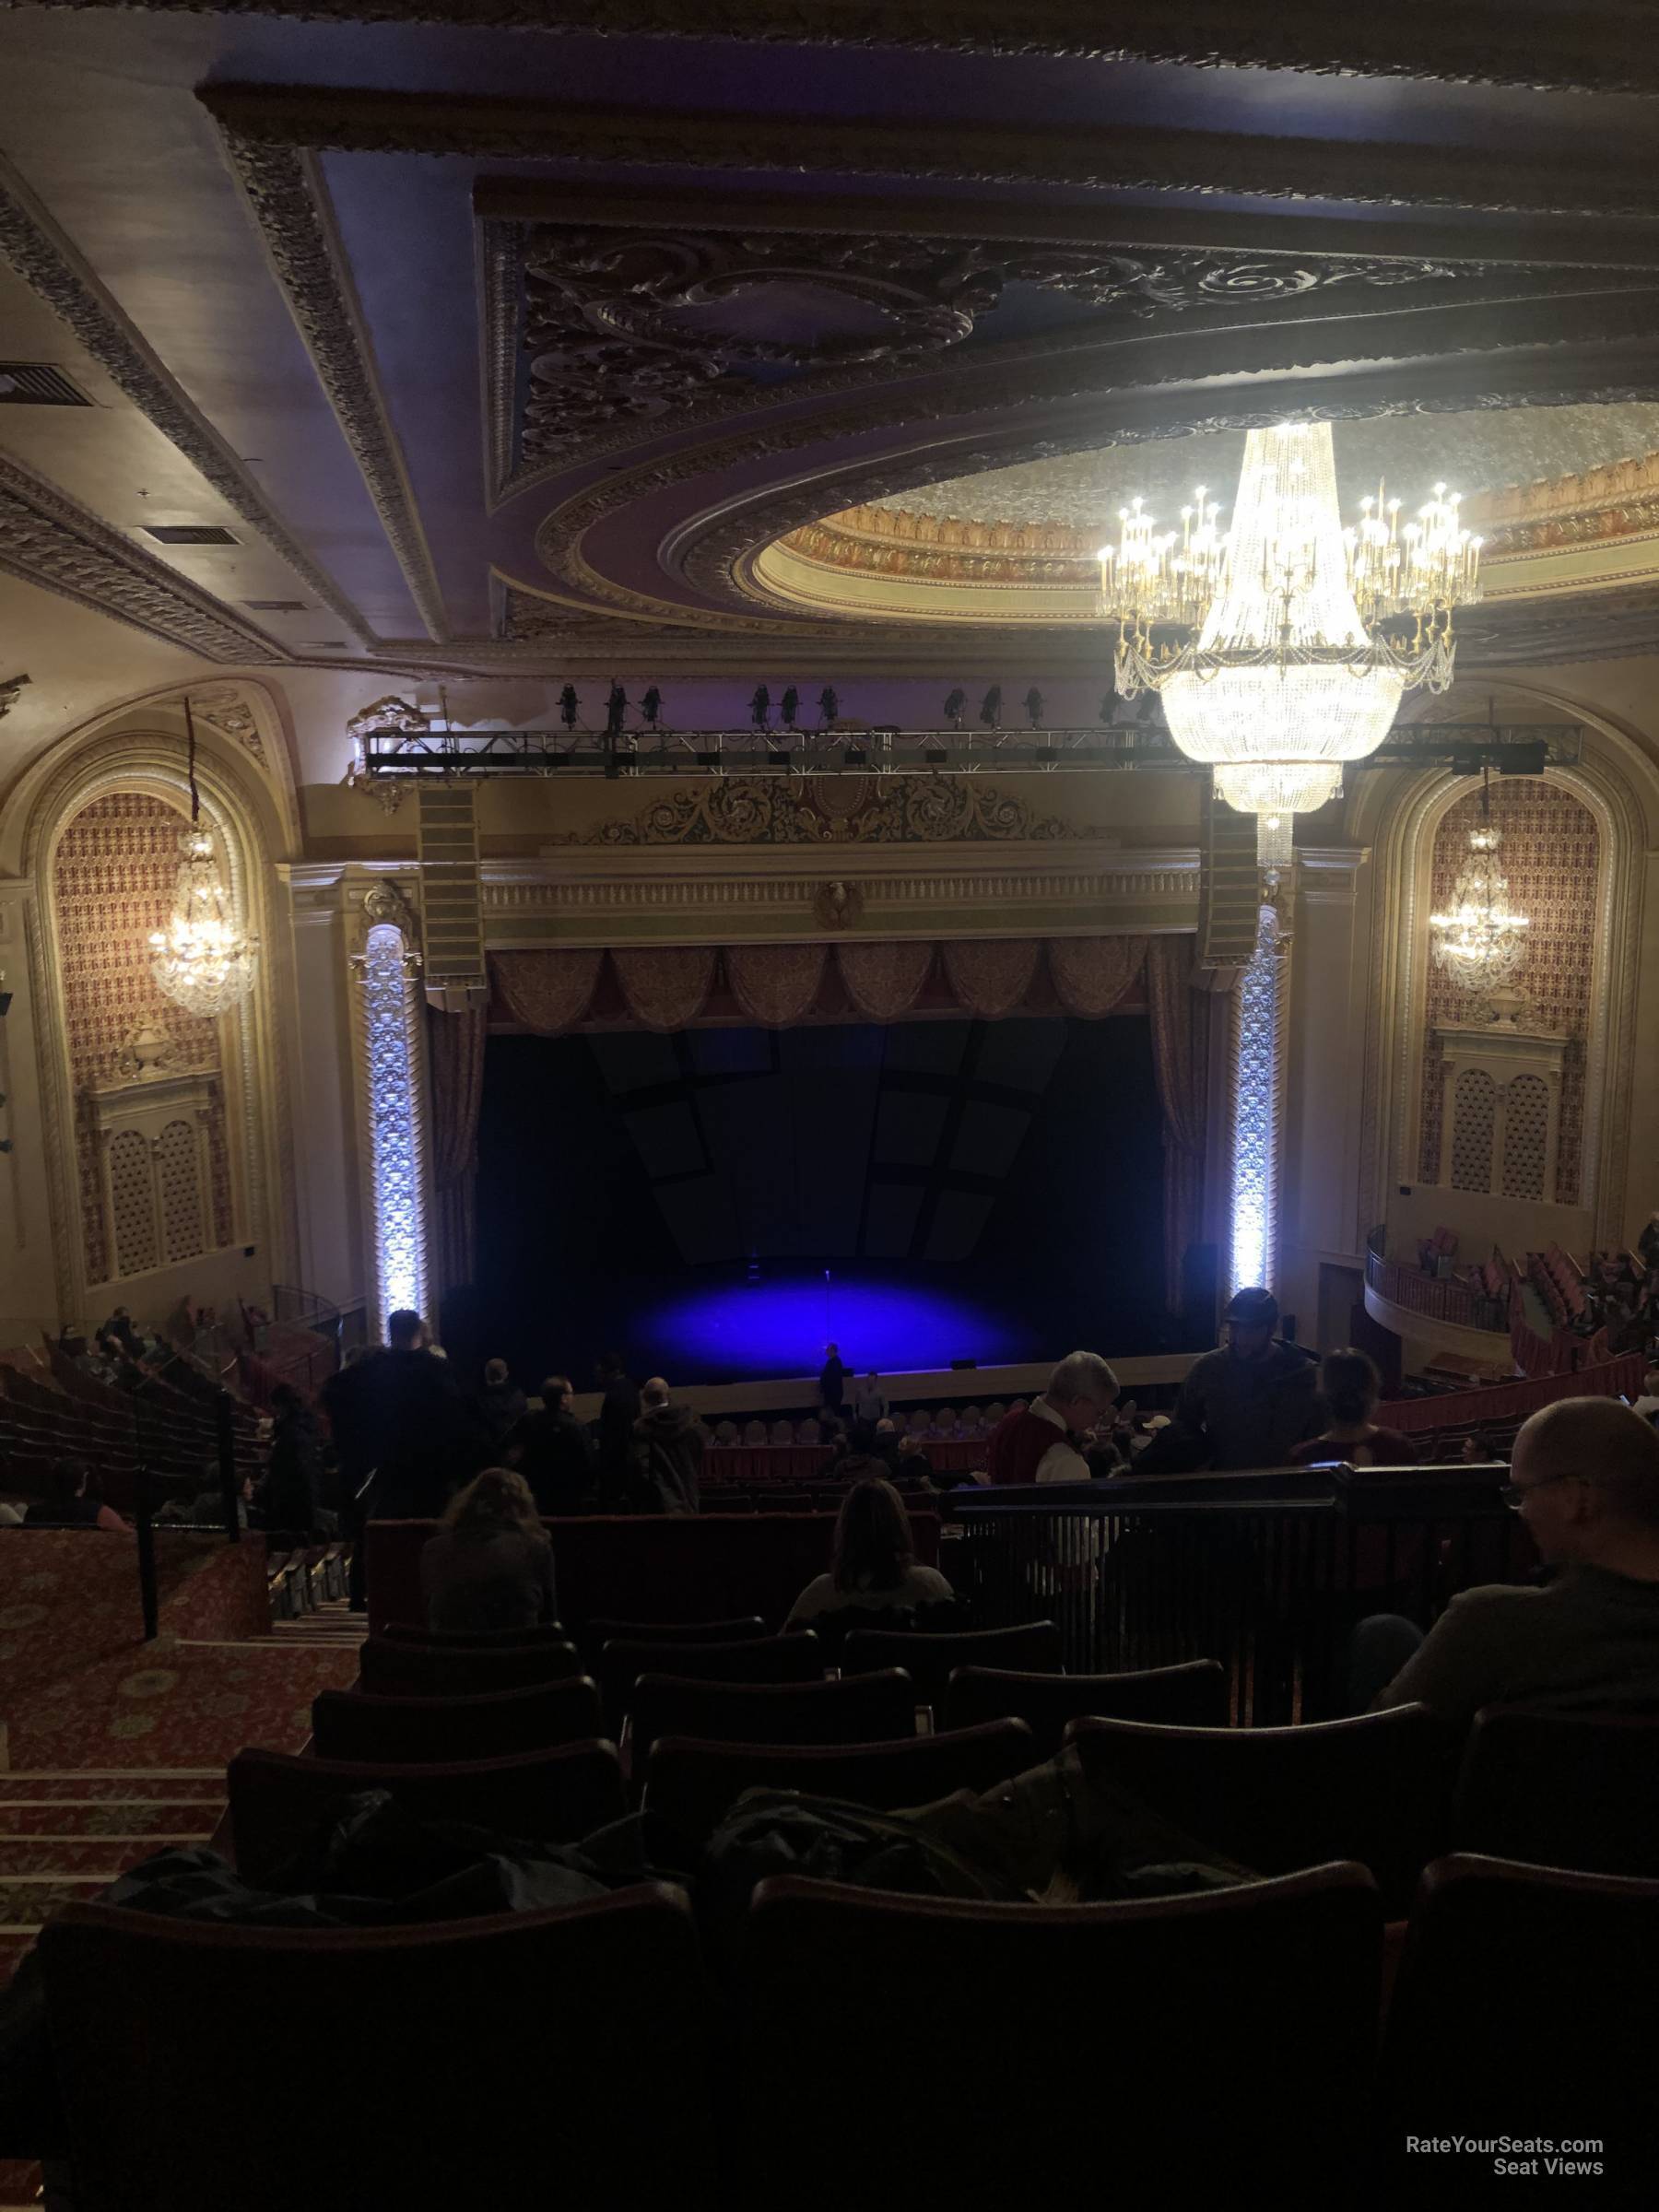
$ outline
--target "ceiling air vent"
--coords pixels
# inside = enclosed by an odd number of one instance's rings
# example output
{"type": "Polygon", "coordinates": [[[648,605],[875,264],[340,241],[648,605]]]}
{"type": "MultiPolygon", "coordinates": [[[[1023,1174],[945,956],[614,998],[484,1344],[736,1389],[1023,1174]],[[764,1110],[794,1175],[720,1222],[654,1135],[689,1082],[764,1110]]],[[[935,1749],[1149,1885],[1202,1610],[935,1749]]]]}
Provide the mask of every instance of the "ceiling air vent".
{"type": "Polygon", "coordinates": [[[163,525],[159,526],[145,526],[145,533],[159,544],[174,547],[229,546],[240,542],[230,532],[218,525],[163,525]]]}
{"type": "Polygon", "coordinates": [[[0,405],[30,405],[89,406],[92,403],[62,371],[50,364],[0,362],[0,405]]]}
{"type": "Polygon", "coordinates": [[[254,599],[242,602],[250,611],[266,613],[294,613],[308,611],[305,603],[283,599],[254,599]]]}
{"type": "Polygon", "coordinates": [[[300,641],[299,649],[302,651],[320,651],[324,652],[344,651],[347,647],[347,641],[340,639],[300,641]]]}

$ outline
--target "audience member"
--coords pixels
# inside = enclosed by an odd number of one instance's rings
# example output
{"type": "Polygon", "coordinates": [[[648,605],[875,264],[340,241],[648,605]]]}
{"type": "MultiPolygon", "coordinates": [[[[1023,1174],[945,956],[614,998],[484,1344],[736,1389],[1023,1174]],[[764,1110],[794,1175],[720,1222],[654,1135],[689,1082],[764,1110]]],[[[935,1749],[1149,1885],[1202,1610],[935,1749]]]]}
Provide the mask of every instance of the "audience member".
{"type": "Polygon", "coordinates": [[[1346,1464],[1359,1467],[1418,1465],[1424,1454],[1406,1434],[1379,1426],[1373,1418],[1381,1391],[1381,1379],[1375,1365],[1365,1353],[1350,1347],[1327,1354],[1320,1367],[1320,1391],[1328,1424],[1317,1438],[1295,1446],[1288,1455],[1288,1465],[1312,1466],[1346,1464]]]}
{"type": "Polygon", "coordinates": [[[323,1394],[348,1483],[354,1481],[359,1508],[382,1518],[436,1517],[453,1490],[476,1472],[485,1446],[476,1418],[447,1361],[434,1356],[428,1326],[418,1313],[406,1308],[388,1317],[386,1345],[331,1379],[323,1394]],[[374,1476],[371,1496],[361,1494],[371,1473],[374,1476]]]}
{"type": "Polygon", "coordinates": [[[1252,1287],[1236,1292],[1227,1309],[1229,1343],[1196,1360],[1181,1390],[1172,1420],[1136,1462],[1136,1473],[1188,1471],[1204,1465],[1224,1470],[1284,1466],[1295,1446],[1316,1433],[1319,1423],[1315,1356],[1300,1346],[1275,1338],[1278,1304],[1268,1289],[1252,1287]]]}
{"type": "Polygon", "coordinates": [[[825,1345],[825,1361],[819,1375],[819,1402],[824,1412],[840,1418],[843,1407],[846,1370],[834,1341],[825,1345]]]}
{"type": "Polygon", "coordinates": [[[987,1444],[987,1464],[992,1485],[1087,1481],[1091,1474],[1082,1445],[1082,1437],[1110,1414],[1119,1395],[1118,1379],[1103,1358],[1092,1352],[1076,1351],[1055,1365],[1045,1392],[1025,1407],[1011,1410],[998,1424],[987,1444]]]}
{"type": "Polygon", "coordinates": [[[112,1531],[126,1531],[128,1524],[101,1500],[100,1488],[90,1468],[84,1463],[62,1458],[53,1465],[49,1474],[47,1496],[30,1501],[23,1517],[24,1524],[32,1527],[89,1526],[112,1531]]]}
{"type": "Polygon", "coordinates": [[[640,1510],[681,1516],[698,1512],[703,1443],[689,1408],[672,1400],[667,1382],[659,1376],[647,1381],[641,1394],[642,1410],[634,1429],[634,1501],[640,1510]]]}
{"type": "Polygon", "coordinates": [[[889,1402],[876,1371],[872,1370],[854,1387],[853,1408],[856,1449],[867,1453],[872,1446],[877,1425],[889,1412],[889,1402]]]}
{"type": "Polygon", "coordinates": [[[887,1609],[952,1601],[955,1593],[942,1573],[916,1562],[909,1515],[901,1498],[891,1484],[876,1474],[869,1461],[850,1460],[849,1471],[857,1477],[841,1502],[837,1521],[831,1570],[813,1580],[798,1596],[785,1624],[785,1630],[807,1625],[817,1618],[849,1606],[887,1609]]]}
{"type": "Polygon", "coordinates": [[[573,1387],[569,1378],[553,1374],[541,1382],[541,1409],[525,1413],[510,1439],[508,1457],[523,1475],[544,1518],[581,1513],[594,1486],[596,1460],[592,1436],[570,1407],[573,1387]]]}
{"type": "Polygon", "coordinates": [[[492,1466],[482,1471],[446,1508],[440,1531],[422,1547],[421,1580],[429,1627],[442,1630],[482,1631],[529,1628],[557,1618],[553,1553],[525,1480],[513,1470],[492,1466]]]}
{"type": "Polygon", "coordinates": [[[883,1418],[876,1423],[871,1456],[884,1468],[890,1478],[896,1470],[902,1453],[904,1440],[900,1437],[892,1418],[883,1418]]]}
{"type": "Polygon", "coordinates": [[[934,1476],[934,1465],[922,1436],[908,1430],[896,1438],[896,1450],[894,1455],[894,1479],[911,1483],[931,1483],[934,1476]]]}
{"type": "Polygon", "coordinates": [[[253,1504],[261,1527],[307,1535],[319,1527],[319,1491],[322,1469],[321,1440],[314,1418],[297,1390],[286,1383],[277,1383],[269,1395],[274,1422],[265,1476],[254,1492],[253,1504]]]}
{"type": "Polygon", "coordinates": [[[477,1397],[477,1413],[491,1453],[500,1453],[508,1438],[527,1412],[526,1394],[512,1380],[506,1360],[494,1357],[485,1363],[483,1385],[477,1397]]]}
{"type": "Polygon", "coordinates": [[[129,1307],[118,1304],[100,1334],[118,1338],[131,1356],[136,1358],[141,1348],[141,1341],[134,1326],[129,1307]]]}
{"type": "Polygon", "coordinates": [[[1659,1368],[1650,1368],[1643,1376],[1641,1394],[1633,1402],[1632,1409],[1641,1418],[1653,1423],[1659,1419],[1659,1368]]]}
{"type": "Polygon", "coordinates": [[[629,1376],[622,1354],[613,1351],[601,1358],[597,1371],[602,1398],[598,1420],[598,1457],[601,1486],[612,1501],[619,1501],[629,1488],[632,1469],[635,1426],[641,1411],[640,1388],[629,1376]]]}
{"type": "Polygon", "coordinates": [[[1518,1433],[1506,1500],[1521,1515],[1545,1562],[1559,1571],[1545,1584],[1482,1585],[1455,1595],[1427,1636],[1403,1617],[1381,1614],[1360,1623],[1353,1641],[1349,1691],[1358,1710],[1369,1699],[1373,1709],[1420,1700],[1450,1722],[1463,1725],[1485,1704],[1520,1701],[1559,1708],[1659,1707],[1659,1435],[1630,1408],[1608,1398],[1572,1398],[1555,1403],[1531,1417],[1518,1433]]]}

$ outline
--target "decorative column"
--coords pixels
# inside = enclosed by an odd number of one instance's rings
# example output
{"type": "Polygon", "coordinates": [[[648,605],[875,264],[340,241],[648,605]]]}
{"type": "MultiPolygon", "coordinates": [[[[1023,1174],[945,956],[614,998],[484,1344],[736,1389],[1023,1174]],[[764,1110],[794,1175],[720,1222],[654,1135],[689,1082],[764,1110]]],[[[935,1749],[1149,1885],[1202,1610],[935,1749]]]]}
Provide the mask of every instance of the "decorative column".
{"type": "Polygon", "coordinates": [[[364,1214],[370,1231],[370,1335],[382,1342],[388,1314],[403,1308],[427,1313],[432,1284],[429,1263],[429,1155],[418,931],[411,904],[393,883],[376,881],[361,899],[353,1023],[359,1067],[360,1160],[366,1182],[364,1214]]]}
{"type": "Polygon", "coordinates": [[[1231,1049],[1231,1137],[1227,1291],[1257,1285],[1274,1288],[1278,1270],[1278,1213],[1285,1062],[1287,947],[1281,937],[1277,912],[1271,904],[1260,907],[1254,953],[1241,974],[1233,998],[1231,1049]]]}

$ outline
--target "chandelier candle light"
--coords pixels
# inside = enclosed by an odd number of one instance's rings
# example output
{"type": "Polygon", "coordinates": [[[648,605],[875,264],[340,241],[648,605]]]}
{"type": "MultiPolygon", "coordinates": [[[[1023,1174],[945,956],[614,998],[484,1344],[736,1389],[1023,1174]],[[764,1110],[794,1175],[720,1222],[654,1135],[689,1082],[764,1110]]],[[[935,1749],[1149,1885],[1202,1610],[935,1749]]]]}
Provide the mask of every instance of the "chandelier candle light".
{"type": "Polygon", "coordinates": [[[1201,488],[1181,516],[1182,531],[1160,533],[1139,498],[1120,513],[1120,542],[1100,551],[1101,614],[1119,627],[1114,672],[1121,695],[1159,691],[1171,736],[1185,754],[1214,768],[1217,793],[1232,807],[1257,815],[1259,865],[1273,873],[1290,864],[1293,815],[1320,807],[1341,791],[1341,764],[1369,757],[1388,733],[1406,688],[1447,689],[1453,673],[1453,608],[1478,597],[1479,542],[1459,524],[1457,498],[1441,485],[1413,522],[1400,524],[1398,500],[1366,500],[1359,524],[1343,530],[1337,501],[1331,424],[1323,422],[1248,432],[1231,531],[1218,529],[1219,510],[1201,488]]]}
{"type": "Polygon", "coordinates": [[[151,971],[159,990],[194,1017],[215,1018],[241,1001],[252,988],[259,940],[243,933],[219,869],[211,829],[201,821],[196,773],[196,742],[191,705],[185,699],[191,821],[178,840],[182,857],[167,928],[150,933],[151,971]]]}
{"type": "Polygon", "coordinates": [[[1496,856],[1501,834],[1490,821],[1489,771],[1483,771],[1481,821],[1469,833],[1469,855],[1454,882],[1450,912],[1430,915],[1434,959],[1459,988],[1486,999],[1493,1024],[1513,1028],[1523,994],[1509,988],[1525,956],[1529,919],[1511,910],[1507,879],[1500,871],[1496,856]]]}

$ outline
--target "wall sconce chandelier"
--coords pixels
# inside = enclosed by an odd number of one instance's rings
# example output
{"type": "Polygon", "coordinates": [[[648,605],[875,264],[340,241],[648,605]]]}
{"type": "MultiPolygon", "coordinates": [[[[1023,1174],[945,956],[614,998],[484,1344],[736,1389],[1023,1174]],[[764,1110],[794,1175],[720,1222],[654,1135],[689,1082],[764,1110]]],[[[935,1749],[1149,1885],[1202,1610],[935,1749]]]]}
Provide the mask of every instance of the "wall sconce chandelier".
{"type": "Polygon", "coordinates": [[[185,698],[191,822],[179,840],[181,857],[171,915],[165,928],[149,934],[152,975],[159,990],[188,1012],[201,1018],[215,1018],[245,998],[254,981],[258,939],[244,933],[219,869],[212,830],[201,821],[196,773],[196,744],[191,704],[185,698]]]}
{"type": "Polygon", "coordinates": [[[1160,532],[1139,499],[1120,513],[1120,542],[1100,551],[1100,613],[1117,625],[1116,686],[1126,700],[1146,689],[1160,692],[1170,733],[1183,753],[1214,768],[1217,792],[1232,807],[1257,815],[1259,865],[1271,871],[1289,865],[1294,814],[1320,807],[1341,790],[1341,764],[1367,758],[1387,735],[1406,688],[1447,689],[1453,674],[1453,608],[1478,597],[1479,541],[1460,525],[1458,496],[1440,486],[1414,521],[1401,524],[1397,500],[1365,500],[1359,524],[1344,531],[1337,502],[1331,424],[1324,422],[1249,431],[1230,532],[1219,530],[1219,508],[1201,488],[1182,513],[1182,533],[1160,532]]]}
{"type": "Polygon", "coordinates": [[[1469,853],[1454,882],[1449,912],[1430,916],[1434,960],[1460,989],[1487,1000],[1491,1020],[1512,1027],[1523,996],[1509,988],[1525,958],[1529,918],[1514,912],[1509,902],[1509,885],[1495,858],[1502,836],[1490,821],[1489,771],[1483,771],[1480,823],[1468,833],[1469,853]]]}

